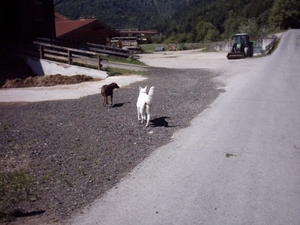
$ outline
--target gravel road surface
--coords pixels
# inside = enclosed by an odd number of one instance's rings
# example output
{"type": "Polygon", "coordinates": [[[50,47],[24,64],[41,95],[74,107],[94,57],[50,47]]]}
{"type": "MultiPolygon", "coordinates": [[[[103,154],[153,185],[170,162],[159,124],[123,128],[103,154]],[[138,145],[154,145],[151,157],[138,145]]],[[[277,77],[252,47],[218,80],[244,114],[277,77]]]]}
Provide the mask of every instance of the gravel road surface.
{"type": "MultiPolygon", "coordinates": [[[[95,90],[94,85],[88,82],[85,84],[87,88],[84,97],[78,95],[76,85],[71,86],[67,89],[70,94],[74,93],[75,99],[61,100],[64,96],[64,88],[41,88],[25,89],[32,92],[23,92],[25,101],[18,102],[13,97],[20,97],[21,89],[13,90],[9,95],[13,102],[0,102],[0,147],[1,151],[0,162],[2,171],[27,171],[32,180],[28,188],[28,200],[21,197],[6,209],[11,210],[18,210],[18,218],[9,224],[63,224],[65,220],[75,214],[111,189],[134,168],[152,153],[157,148],[170,142],[174,133],[180,129],[189,126],[191,120],[212,103],[222,91],[217,81],[212,80],[219,74],[205,69],[180,69],[152,68],[146,79],[141,81],[140,77],[131,80],[131,85],[124,85],[114,92],[115,105],[107,109],[101,105],[101,95],[89,92],[88,84],[95,90]],[[138,124],[135,105],[138,95],[138,86],[155,86],[154,103],[150,127],[138,124]],[[36,97],[49,96],[51,101],[36,97]],[[46,91],[47,95],[42,95],[46,91]]],[[[122,78],[118,79],[122,83],[122,78]]]]}

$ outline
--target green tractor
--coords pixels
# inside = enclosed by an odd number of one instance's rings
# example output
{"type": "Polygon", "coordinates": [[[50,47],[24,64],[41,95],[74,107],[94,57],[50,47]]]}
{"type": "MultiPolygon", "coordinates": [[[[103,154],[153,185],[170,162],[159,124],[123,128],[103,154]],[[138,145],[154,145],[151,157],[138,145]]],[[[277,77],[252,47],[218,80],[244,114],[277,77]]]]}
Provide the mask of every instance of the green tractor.
{"type": "Polygon", "coordinates": [[[234,43],[232,47],[230,52],[227,54],[227,58],[230,59],[239,59],[247,57],[252,57],[253,55],[253,41],[252,43],[249,39],[249,35],[246,33],[241,33],[233,36],[232,38],[234,41],[234,43]]]}

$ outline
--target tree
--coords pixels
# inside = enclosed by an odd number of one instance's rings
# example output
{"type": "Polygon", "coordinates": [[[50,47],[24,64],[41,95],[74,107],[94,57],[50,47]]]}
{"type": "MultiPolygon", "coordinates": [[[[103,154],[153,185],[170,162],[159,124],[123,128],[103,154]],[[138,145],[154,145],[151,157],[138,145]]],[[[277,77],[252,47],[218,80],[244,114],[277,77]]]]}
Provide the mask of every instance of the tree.
{"type": "Polygon", "coordinates": [[[197,36],[197,40],[195,41],[215,41],[219,39],[219,32],[211,23],[203,21],[201,21],[197,23],[196,28],[197,36]]]}
{"type": "Polygon", "coordinates": [[[295,28],[300,28],[300,2],[297,0],[275,0],[272,8],[270,14],[268,22],[269,22],[269,26],[274,30],[284,30],[290,28],[290,27],[295,28]]]}
{"type": "Polygon", "coordinates": [[[219,39],[219,31],[214,27],[213,29],[209,29],[207,33],[204,38],[204,41],[218,41],[219,39]]]}
{"type": "Polygon", "coordinates": [[[222,38],[225,39],[230,38],[235,34],[239,32],[239,28],[243,23],[244,19],[240,17],[235,17],[237,18],[231,17],[229,17],[224,23],[224,33],[222,34],[222,38]]]}
{"type": "Polygon", "coordinates": [[[251,36],[258,37],[256,36],[260,36],[260,29],[257,23],[256,22],[255,18],[251,18],[253,19],[249,19],[239,27],[239,32],[243,32],[247,33],[251,36]]]}

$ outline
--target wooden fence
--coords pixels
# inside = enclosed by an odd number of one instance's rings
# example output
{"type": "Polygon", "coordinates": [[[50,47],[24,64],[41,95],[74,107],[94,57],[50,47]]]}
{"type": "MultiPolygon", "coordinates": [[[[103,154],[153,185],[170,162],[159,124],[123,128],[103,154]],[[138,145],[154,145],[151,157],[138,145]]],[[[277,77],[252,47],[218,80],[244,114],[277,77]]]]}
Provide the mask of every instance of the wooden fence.
{"type": "Polygon", "coordinates": [[[132,57],[136,59],[140,57],[127,50],[108,46],[91,43],[85,43],[85,47],[81,48],[71,46],[77,44],[75,43],[68,42],[61,40],[52,39],[44,38],[37,38],[33,43],[34,46],[39,49],[39,55],[40,59],[46,59],[58,61],[63,61],[69,64],[73,64],[75,63],[96,66],[100,71],[102,67],[101,61],[103,60],[103,57],[107,57],[112,56],[121,58],[125,58],[132,57]],[[65,47],[70,46],[72,47],[65,47]]]}
{"type": "Polygon", "coordinates": [[[277,37],[274,37],[270,44],[269,44],[265,47],[265,51],[267,54],[272,50],[276,43],[278,39],[277,37]]]}
{"type": "Polygon", "coordinates": [[[86,64],[94,66],[96,65],[100,71],[102,67],[101,61],[103,60],[102,57],[106,57],[109,55],[101,53],[98,53],[91,51],[82,50],[71,48],[42,43],[33,43],[35,44],[39,44],[40,58],[41,59],[48,59],[58,61],[65,61],[69,64],[79,63],[80,64],[86,64]]]}
{"type": "Polygon", "coordinates": [[[61,39],[40,38],[35,38],[37,39],[33,42],[39,44],[47,44],[64,47],[72,48],[82,50],[92,51],[98,53],[103,54],[107,54],[113,56],[124,58],[128,58],[128,57],[132,56],[133,53],[128,50],[120,48],[103,45],[92,43],[81,43],[73,42],[61,39]]]}

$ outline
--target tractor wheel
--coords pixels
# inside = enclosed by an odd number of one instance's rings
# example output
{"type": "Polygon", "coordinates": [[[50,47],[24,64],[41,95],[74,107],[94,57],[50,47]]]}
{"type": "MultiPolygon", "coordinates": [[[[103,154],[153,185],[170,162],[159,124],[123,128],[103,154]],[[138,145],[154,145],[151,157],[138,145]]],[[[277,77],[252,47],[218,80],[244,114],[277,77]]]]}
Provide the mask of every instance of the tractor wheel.
{"type": "Polygon", "coordinates": [[[252,57],[253,55],[253,44],[254,43],[250,42],[249,47],[247,49],[247,55],[248,57],[252,57]]]}

